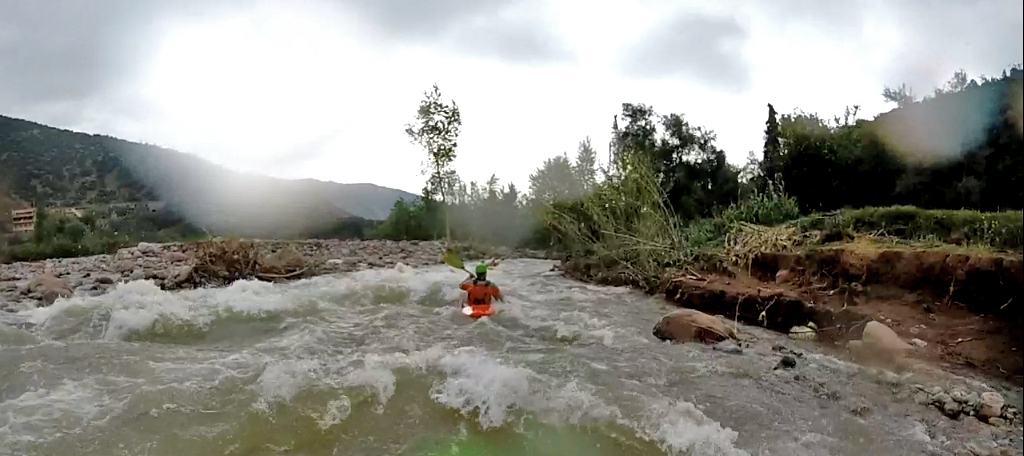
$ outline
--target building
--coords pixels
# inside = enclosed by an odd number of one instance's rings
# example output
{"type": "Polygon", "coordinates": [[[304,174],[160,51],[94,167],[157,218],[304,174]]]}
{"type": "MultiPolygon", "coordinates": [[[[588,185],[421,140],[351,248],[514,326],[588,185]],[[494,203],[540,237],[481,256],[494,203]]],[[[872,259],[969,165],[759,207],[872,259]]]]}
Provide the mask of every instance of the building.
{"type": "Polygon", "coordinates": [[[138,212],[144,211],[153,213],[158,212],[166,207],[166,202],[162,201],[145,201],[141,202],[112,203],[104,206],[107,208],[115,208],[131,210],[131,211],[138,212]]]}
{"type": "Polygon", "coordinates": [[[57,208],[48,209],[47,212],[54,215],[81,218],[88,208],[86,207],[55,207],[57,208]]]}
{"type": "MultiPolygon", "coordinates": [[[[30,234],[34,232],[37,210],[34,206],[29,208],[13,209],[11,212],[11,232],[15,234],[30,234]]],[[[84,207],[58,207],[45,210],[50,215],[61,217],[68,217],[81,218],[88,208],[84,207]]]]}
{"type": "Polygon", "coordinates": [[[12,224],[12,232],[16,234],[25,234],[34,232],[36,213],[36,209],[34,208],[13,209],[11,212],[12,224]]]}

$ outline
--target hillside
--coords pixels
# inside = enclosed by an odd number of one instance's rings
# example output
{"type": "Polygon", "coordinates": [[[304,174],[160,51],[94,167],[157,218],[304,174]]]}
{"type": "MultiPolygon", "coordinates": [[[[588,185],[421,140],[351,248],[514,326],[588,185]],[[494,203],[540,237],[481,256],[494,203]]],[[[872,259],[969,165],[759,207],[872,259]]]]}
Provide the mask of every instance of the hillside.
{"type": "Polygon", "coordinates": [[[343,184],[313,180],[287,180],[232,171],[196,156],[157,146],[135,143],[107,136],[73,132],[23,120],[0,116],[0,185],[16,199],[26,203],[35,201],[52,206],[72,206],[147,201],[165,201],[168,207],[193,224],[212,232],[265,237],[292,237],[319,230],[345,218],[358,217],[374,220],[385,219],[396,200],[417,198],[411,193],[370,184],[343,184]]]}

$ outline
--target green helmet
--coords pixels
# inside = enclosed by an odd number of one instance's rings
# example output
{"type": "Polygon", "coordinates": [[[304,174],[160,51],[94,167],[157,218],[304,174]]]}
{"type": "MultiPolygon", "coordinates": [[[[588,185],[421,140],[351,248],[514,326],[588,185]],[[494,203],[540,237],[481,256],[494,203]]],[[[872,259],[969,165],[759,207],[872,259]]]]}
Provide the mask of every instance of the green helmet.
{"type": "Polygon", "coordinates": [[[483,263],[480,264],[475,267],[475,273],[478,275],[487,273],[487,265],[483,263]]]}

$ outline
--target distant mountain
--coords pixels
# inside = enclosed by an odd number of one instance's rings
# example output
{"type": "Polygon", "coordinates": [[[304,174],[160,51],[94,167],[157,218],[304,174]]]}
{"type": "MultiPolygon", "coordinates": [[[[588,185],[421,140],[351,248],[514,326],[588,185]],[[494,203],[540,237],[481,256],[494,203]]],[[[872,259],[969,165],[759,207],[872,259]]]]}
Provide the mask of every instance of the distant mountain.
{"type": "Polygon", "coordinates": [[[298,236],[326,228],[342,219],[356,217],[374,220],[384,220],[397,199],[415,200],[418,196],[399,190],[365,183],[343,184],[308,179],[290,180],[237,172],[212,163],[194,155],[156,146],[136,143],[106,136],[81,133],[51,127],[28,121],[0,116],[0,193],[7,191],[17,200],[29,203],[38,202],[53,206],[71,206],[151,201],[160,201],[195,225],[212,232],[265,237],[289,237],[298,236]]]}

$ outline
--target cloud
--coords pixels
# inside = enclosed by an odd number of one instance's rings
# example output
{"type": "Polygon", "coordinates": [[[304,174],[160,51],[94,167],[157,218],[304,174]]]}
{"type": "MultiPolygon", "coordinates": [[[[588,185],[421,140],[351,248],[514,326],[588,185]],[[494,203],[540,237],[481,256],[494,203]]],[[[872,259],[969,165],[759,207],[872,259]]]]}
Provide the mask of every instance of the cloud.
{"type": "Polygon", "coordinates": [[[1013,0],[840,0],[825,2],[814,0],[777,0],[772,2],[753,2],[749,6],[759,11],[782,31],[791,26],[806,26],[841,42],[873,41],[871,34],[882,28],[892,28],[894,38],[885,43],[890,52],[880,76],[889,84],[907,83],[922,95],[946,80],[958,69],[969,69],[973,77],[984,71],[995,73],[1024,59],[1024,3],[1013,0]]]}
{"type": "MultiPolygon", "coordinates": [[[[112,94],[126,94],[140,80],[163,33],[177,21],[195,20],[267,4],[258,2],[234,2],[227,0],[92,0],[85,2],[54,0],[0,0],[0,93],[0,104],[6,112],[21,112],[29,115],[49,111],[62,112],[87,110],[87,106],[112,94]]],[[[449,47],[456,51],[520,62],[540,62],[566,59],[572,54],[530,7],[531,0],[321,0],[308,2],[340,11],[347,9],[355,12],[391,39],[449,47]]],[[[273,5],[284,7],[308,6],[301,2],[281,2],[273,5]]]]}
{"type": "Polygon", "coordinates": [[[750,85],[750,69],[742,52],[748,36],[745,28],[735,17],[708,15],[697,13],[681,13],[657,26],[630,49],[623,63],[626,73],[632,76],[662,78],[668,77],[687,79],[706,86],[733,92],[742,92],[750,85]]]}
{"type": "Polygon", "coordinates": [[[28,2],[13,0],[0,0],[0,76],[0,105],[7,111],[32,113],[43,112],[61,113],[65,117],[74,111],[86,110],[91,103],[125,97],[141,77],[163,25],[181,15],[212,11],[223,5],[219,1],[179,0],[168,2],[153,0],[95,0],[87,2],[69,2],[58,0],[35,0],[28,2]]]}
{"type": "Polygon", "coordinates": [[[572,53],[550,24],[538,13],[541,8],[537,0],[337,0],[339,4],[350,8],[377,30],[387,36],[411,43],[441,45],[455,51],[486,57],[494,57],[508,62],[539,63],[572,59],[572,53]]]}
{"type": "Polygon", "coordinates": [[[965,0],[961,1],[943,0],[905,0],[897,3],[892,13],[901,28],[902,42],[898,44],[900,50],[893,57],[886,72],[890,84],[905,82],[922,95],[950,77],[959,68],[969,69],[972,77],[983,71],[988,72],[990,76],[1024,59],[1024,3],[1007,0],[965,0]]]}
{"type": "Polygon", "coordinates": [[[841,34],[848,38],[863,34],[863,27],[867,18],[867,11],[872,8],[871,0],[839,0],[831,1],[809,0],[777,0],[766,2],[751,0],[749,7],[762,10],[764,14],[764,20],[776,25],[782,30],[789,26],[806,24],[830,34],[841,34]]]}

